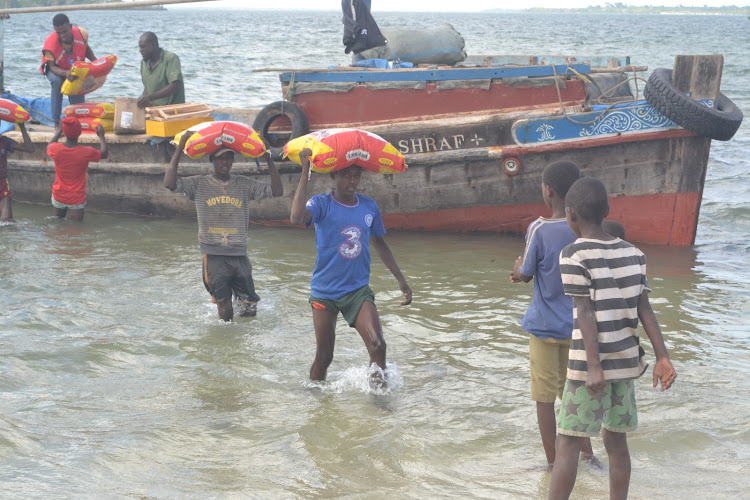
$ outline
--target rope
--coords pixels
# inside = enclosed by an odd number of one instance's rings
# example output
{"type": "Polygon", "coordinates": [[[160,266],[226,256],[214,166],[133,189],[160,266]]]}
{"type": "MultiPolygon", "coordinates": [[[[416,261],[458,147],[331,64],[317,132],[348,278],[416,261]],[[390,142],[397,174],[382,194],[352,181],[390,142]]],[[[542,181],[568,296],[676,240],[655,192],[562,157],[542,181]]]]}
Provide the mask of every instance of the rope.
{"type": "Polygon", "coordinates": [[[635,99],[631,99],[627,97],[610,104],[595,117],[591,120],[587,121],[580,121],[573,118],[567,113],[563,104],[559,83],[559,80],[555,65],[551,65],[553,72],[560,110],[561,114],[574,123],[581,125],[590,125],[601,119],[605,114],[618,104],[638,100],[639,92],[637,80],[646,80],[636,75],[635,68],[633,71],[634,76],[623,81],[603,92],[596,82],[592,79],[580,73],[573,68],[569,67],[565,68],[583,81],[592,83],[600,91],[600,96],[594,99],[594,103],[603,104],[601,100],[609,95],[613,94],[616,89],[622,85],[629,84],[630,81],[635,81],[636,95],[635,99]]]}
{"type": "MultiPolygon", "coordinates": [[[[292,74],[291,76],[289,85],[287,89],[286,95],[284,96],[284,100],[286,100],[291,101],[295,93],[294,91],[296,72],[292,70],[292,74]]],[[[282,113],[283,111],[283,100],[282,102],[282,113]]]]}

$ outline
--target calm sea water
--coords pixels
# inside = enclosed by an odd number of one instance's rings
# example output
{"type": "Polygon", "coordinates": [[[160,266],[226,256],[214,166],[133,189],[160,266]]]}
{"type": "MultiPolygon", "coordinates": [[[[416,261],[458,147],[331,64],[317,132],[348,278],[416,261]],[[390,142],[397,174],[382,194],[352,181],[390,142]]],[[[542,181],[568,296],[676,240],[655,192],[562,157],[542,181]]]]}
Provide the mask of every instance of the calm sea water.
{"type": "MultiPolygon", "coordinates": [[[[50,218],[51,207],[14,204],[16,224],[0,226],[0,492],[7,498],[544,498],[549,480],[528,389],[527,339],[518,322],[531,297],[532,286],[511,286],[506,275],[524,243],[519,238],[479,235],[392,233],[387,238],[416,295],[412,306],[400,308],[397,284],[382,264],[374,262],[372,279],[387,341],[391,385],[385,393],[373,393],[366,384],[366,352],[360,338],[342,322],[328,382],[315,386],[306,381],[315,343],[307,298],[314,259],[313,231],[253,227],[248,248],[262,300],[257,318],[222,325],[200,282],[195,221],[87,214],[83,225],[50,218]]],[[[750,490],[750,426],[747,409],[750,396],[750,178],[748,125],[744,125],[731,142],[713,144],[696,246],[689,248],[646,247],[653,301],[680,377],[666,394],[651,389],[649,376],[638,381],[640,428],[628,437],[634,464],[630,498],[740,498],[750,490]]],[[[96,54],[118,53],[119,61],[107,84],[91,98],[140,95],[138,34],[155,30],[165,47],[181,55],[189,100],[219,106],[260,107],[281,97],[276,73],[251,73],[252,68],[307,67],[344,63],[339,12],[274,12],[171,9],[165,12],[71,12],[72,21],[89,29],[96,54]]],[[[465,36],[469,53],[631,54],[635,64],[670,68],[675,54],[722,53],[726,57],[722,89],[750,116],[746,47],[750,46],[750,22],[746,17],[396,14],[374,12],[381,26],[430,26],[449,21],[465,36]]],[[[12,92],[31,97],[48,95],[47,83],[36,71],[40,45],[50,29],[52,15],[15,15],[5,22],[5,84],[12,92]]],[[[606,498],[607,473],[582,466],[574,498],[606,498]]],[[[605,458],[601,441],[595,440],[595,452],[605,458]]]]}

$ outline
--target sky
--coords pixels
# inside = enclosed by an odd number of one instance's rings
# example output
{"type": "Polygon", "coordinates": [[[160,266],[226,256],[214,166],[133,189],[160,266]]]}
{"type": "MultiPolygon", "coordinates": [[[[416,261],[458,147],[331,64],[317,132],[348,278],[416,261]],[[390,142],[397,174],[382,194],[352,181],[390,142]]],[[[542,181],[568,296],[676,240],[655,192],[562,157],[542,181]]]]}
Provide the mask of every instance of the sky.
{"type": "MultiPolygon", "coordinates": [[[[604,5],[608,2],[596,0],[566,0],[562,2],[558,0],[526,0],[522,2],[490,0],[372,0],[372,11],[411,11],[434,12],[476,12],[489,9],[502,8],[512,9],[537,7],[558,8],[583,8],[594,5],[604,5]]],[[[322,10],[340,10],[341,0],[275,0],[271,2],[264,0],[220,0],[211,3],[217,7],[234,8],[322,10]]],[[[669,6],[706,6],[715,7],[727,5],[748,5],[748,1],[739,0],[735,1],[729,0],[611,0],[610,4],[619,1],[625,5],[638,6],[648,5],[669,6]]],[[[195,4],[189,4],[184,6],[205,7],[208,3],[200,2],[195,4]]]]}

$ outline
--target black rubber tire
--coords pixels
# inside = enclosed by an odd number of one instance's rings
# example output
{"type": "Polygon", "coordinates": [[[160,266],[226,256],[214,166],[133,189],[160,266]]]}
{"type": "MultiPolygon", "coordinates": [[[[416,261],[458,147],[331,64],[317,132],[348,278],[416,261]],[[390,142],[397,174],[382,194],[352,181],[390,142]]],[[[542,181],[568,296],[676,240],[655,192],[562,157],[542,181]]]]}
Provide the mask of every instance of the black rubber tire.
{"type": "Polygon", "coordinates": [[[309,123],[307,117],[299,107],[292,103],[285,101],[276,101],[264,107],[257,115],[253,123],[253,129],[259,133],[265,144],[269,146],[271,157],[274,161],[281,161],[283,154],[283,147],[277,144],[278,140],[269,135],[269,126],[278,118],[284,116],[288,118],[293,126],[289,140],[305,135],[309,132],[309,123]]]}
{"type": "Polygon", "coordinates": [[[644,89],[644,95],[647,101],[660,113],[682,127],[698,135],[721,141],[728,141],[734,136],[743,119],[743,113],[730,99],[720,93],[717,102],[716,109],[708,107],[700,102],[690,98],[673,86],[671,82],[672,70],[664,68],[657,68],[651,75],[644,89]]]}

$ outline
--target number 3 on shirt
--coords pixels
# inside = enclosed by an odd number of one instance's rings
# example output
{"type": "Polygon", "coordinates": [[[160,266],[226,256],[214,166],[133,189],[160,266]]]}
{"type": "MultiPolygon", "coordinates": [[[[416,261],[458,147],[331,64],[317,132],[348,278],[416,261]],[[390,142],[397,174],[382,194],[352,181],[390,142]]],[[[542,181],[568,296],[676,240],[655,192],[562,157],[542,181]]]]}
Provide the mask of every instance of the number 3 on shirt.
{"type": "Polygon", "coordinates": [[[363,246],[361,240],[362,232],[360,228],[356,226],[348,226],[339,233],[348,238],[346,239],[348,240],[340,245],[338,251],[341,256],[346,259],[355,259],[361,254],[363,246]]]}

